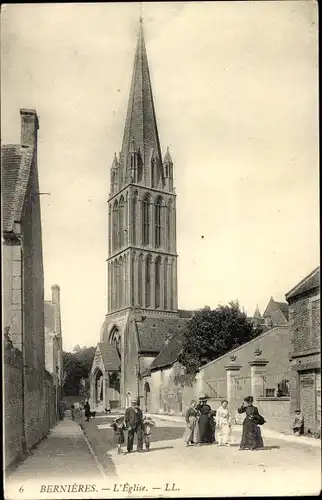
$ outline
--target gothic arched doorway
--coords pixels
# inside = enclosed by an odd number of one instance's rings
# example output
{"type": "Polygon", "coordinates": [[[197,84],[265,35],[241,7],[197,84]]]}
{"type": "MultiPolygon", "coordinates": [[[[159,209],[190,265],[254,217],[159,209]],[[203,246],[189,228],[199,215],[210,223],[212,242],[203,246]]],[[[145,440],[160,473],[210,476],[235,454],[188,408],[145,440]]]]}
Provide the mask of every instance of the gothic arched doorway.
{"type": "Polygon", "coordinates": [[[109,372],[108,381],[109,381],[108,396],[110,403],[114,407],[119,406],[121,397],[121,359],[122,355],[121,338],[121,334],[118,328],[115,326],[111,331],[109,338],[109,343],[114,345],[116,349],[119,359],[119,370],[117,371],[114,370],[109,372]]]}
{"type": "Polygon", "coordinates": [[[147,382],[145,382],[144,387],[144,399],[145,411],[147,412],[149,411],[150,401],[150,396],[151,392],[149,383],[147,382]]]}
{"type": "Polygon", "coordinates": [[[104,399],[104,390],[103,375],[102,371],[99,369],[95,372],[94,377],[94,404],[97,406],[103,403],[104,399]]]}

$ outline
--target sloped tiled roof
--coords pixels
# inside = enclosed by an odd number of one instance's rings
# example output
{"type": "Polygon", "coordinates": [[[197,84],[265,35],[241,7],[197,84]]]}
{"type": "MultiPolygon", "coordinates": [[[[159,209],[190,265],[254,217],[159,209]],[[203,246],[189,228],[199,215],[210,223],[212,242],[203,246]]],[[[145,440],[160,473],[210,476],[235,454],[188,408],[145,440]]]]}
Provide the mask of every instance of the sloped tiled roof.
{"type": "Polygon", "coordinates": [[[103,359],[103,363],[106,370],[109,371],[119,371],[120,369],[120,358],[115,345],[108,343],[103,342],[105,343],[98,343],[98,346],[103,359]]]}
{"type": "Polygon", "coordinates": [[[177,360],[181,350],[184,334],[183,335],[184,329],[181,331],[174,335],[164,347],[152,363],[150,367],[151,371],[173,365],[177,360]]]}
{"type": "Polygon", "coordinates": [[[183,310],[179,309],[178,312],[180,318],[191,318],[193,316],[194,312],[193,310],[183,310]]]}
{"type": "Polygon", "coordinates": [[[2,214],[3,224],[2,231],[9,232],[13,231],[14,223],[20,221],[28,183],[33,156],[33,147],[17,145],[3,145],[1,148],[1,170],[2,192],[2,214]]]}
{"type": "Polygon", "coordinates": [[[51,332],[55,332],[55,306],[49,301],[45,301],[44,304],[44,316],[45,328],[49,330],[51,332]]]}
{"type": "Polygon", "coordinates": [[[279,311],[282,313],[286,320],[288,320],[288,304],[283,302],[276,302],[272,296],[267,306],[263,315],[264,319],[266,317],[270,317],[272,316],[274,312],[278,312],[279,311]]]}
{"type": "Polygon", "coordinates": [[[303,279],[293,288],[286,294],[286,299],[288,300],[308,291],[312,290],[312,289],[320,287],[320,267],[318,267],[315,269],[308,275],[303,279]]]}
{"type": "Polygon", "coordinates": [[[184,328],[187,324],[187,319],[175,317],[177,318],[168,317],[164,318],[145,317],[142,322],[136,321],[139,344],[139,352],[143,353],[148,352],[159,353],[162,349],[168,336],[173,335],[184,328]]]}

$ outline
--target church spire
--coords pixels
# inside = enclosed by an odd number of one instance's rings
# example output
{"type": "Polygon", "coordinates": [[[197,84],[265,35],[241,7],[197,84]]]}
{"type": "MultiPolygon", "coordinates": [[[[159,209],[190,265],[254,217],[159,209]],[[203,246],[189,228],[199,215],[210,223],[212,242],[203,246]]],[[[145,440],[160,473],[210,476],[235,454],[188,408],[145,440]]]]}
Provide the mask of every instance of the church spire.
{"type": "Polygon", "coordinates": [[[134,65],[129,98],[127,113],[123,137],[122,150],[122,157],[126,170],[128,170],[129,154],[132,140],[134,141],[140,153],[142,163],[146,166],[150,164],[152,152],[162,162],[153,98],[147,57],[144,38],[142,14],[140,16],[138,39],[137,43],[134,61],[134,65]]]}

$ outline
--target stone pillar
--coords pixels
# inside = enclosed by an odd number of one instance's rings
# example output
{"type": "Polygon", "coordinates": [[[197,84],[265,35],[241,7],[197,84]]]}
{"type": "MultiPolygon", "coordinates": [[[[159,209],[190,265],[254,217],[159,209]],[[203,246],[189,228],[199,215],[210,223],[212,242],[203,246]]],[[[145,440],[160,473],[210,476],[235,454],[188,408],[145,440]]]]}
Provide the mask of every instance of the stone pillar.
{"type": "Polygon", "coordinates": [[[265,360],[261,355],[262,351],[259,349],[254,352],[254,359],[248,363],[251,369],[251,395],[255,400],[259,397],[264,397],[264,381],[263,377],[265,376],[266,372],[266,367],[268,363],[268,360],[265,360]]]}
{"type": "Polygon", "coordinates": [[[236,379],[239,375],[240,370],[242,366],[235,362],[237,357],[233,354],[230,358],[230,365],[225,366],[226,374],[226,380],[227,388],[226,393],[230,411],[235,412],[237,408],[239,400],[239,396],[236,391],[236,379]]]}

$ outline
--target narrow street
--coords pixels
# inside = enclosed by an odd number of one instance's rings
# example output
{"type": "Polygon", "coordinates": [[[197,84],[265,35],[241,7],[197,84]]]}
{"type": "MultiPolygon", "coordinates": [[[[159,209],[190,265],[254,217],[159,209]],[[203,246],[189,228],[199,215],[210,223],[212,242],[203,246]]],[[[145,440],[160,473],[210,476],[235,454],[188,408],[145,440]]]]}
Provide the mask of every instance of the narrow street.
{"type": "Polygon", "coordinates": [[[6,478],[5,496],[7,500],[27,499],[32,500],[45,499],[91,498],[158,497],[180,497],[205,496],[212,497],[270,495],[274,496],[293,495],[316,495],[320,493],[321,483],[321,455],[320,441],[304,439],[295,442],[281,435],[277,438],[268,438],[263,431],[265,448],[257,451],[239,451],[240,428],[234,428],[232,446],[219,448],[216,444],[197,447],[186,447],[182,438],[184,431],[182,417],[153,417],[156,423],[153,433],[150,452],[137,453],[135,444],[133,453],[118,455],[110,423],[115,416],[98,416],[87,423],[82,418],[81,427],[68,416],[55,427],[48,437],[41,442],[15,471],[6,478]]]}
{"type": "MultiPolygon", "coordinates": [[[[154,497],[165,493],[166,483],[170,489],[174,483],[179,491],[171,493],[180,496],[202,495],[219,496],[252,495],[290,495],[319,494],[321,485],[320,461],[320,448],[315,446],[291,442],[281,439],[264,439],[265,449],[252,452],[239,450],[240,430],[234,430],[232,446],[220,448],[216,445],[206,445],[198,447],[185,447],[182,438],[184,430],[182,423],[164,420],[154,417],[157,425],[154,429],[150,452],[118,455],[114,444],[113,430],[109,427],[112,417],[99,417],[84,424],[84,430],[100,462],[104,467],[106,476],[119,484],[127,483],[144,485],[148,483],[154,497]],[[112,470],[109,465],[112,461],[114,465],[112,470]]],[[[117,486],[114,495],[117,495],[117,486]]]]}

